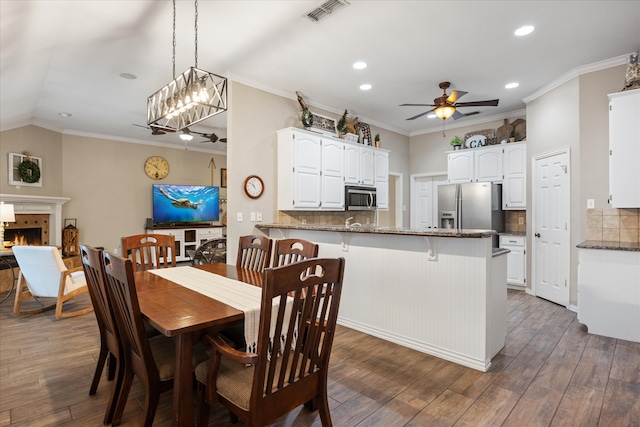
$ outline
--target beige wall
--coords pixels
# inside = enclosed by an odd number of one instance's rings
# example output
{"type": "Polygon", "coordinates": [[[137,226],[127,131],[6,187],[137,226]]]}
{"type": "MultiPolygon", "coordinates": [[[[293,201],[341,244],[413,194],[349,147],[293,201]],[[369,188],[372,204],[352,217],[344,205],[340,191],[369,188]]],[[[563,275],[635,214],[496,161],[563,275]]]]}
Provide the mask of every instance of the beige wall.
{"type": "MultiPolygon", "coordinates": [[[[82,244],[101,246],[110,251],[120,248],[120,238],[125,235],[144,233],[145,219],[152,216],[151,199],[151,184],[156,183],[203,185],[211,185],[211,171],[208,166],[212,156],[218,168],[215,173],[215,185],[220,185],[220,168],[226,167],[226,156],[215,154],[102,139],[62,134],[33,126],[28,126],[0,133],[2,164],[1,180],[3,193],[65,197],[72,199],[62,206],[63,218],[76,218],[82,244]],[[43,157],[43,188],[8,186],[7,152],[21,152],[28,149],[34,156],[43,157]],[[161,155],[169,162],[170,172],[167,178],[161,181],[154,181],[147,177],[143,169],[146,158],[154,155],[161,155]]],[[[221,196],[225,195],[225,189],[221,189],[221,196]]]]}

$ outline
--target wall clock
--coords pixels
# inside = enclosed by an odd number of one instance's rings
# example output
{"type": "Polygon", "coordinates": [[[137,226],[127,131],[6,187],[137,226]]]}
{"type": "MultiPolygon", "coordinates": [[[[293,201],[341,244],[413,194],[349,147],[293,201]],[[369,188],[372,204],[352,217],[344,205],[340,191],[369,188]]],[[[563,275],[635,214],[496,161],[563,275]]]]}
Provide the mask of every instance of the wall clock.
{"type": "Polygon", "coordinates": [[[162,157],[158,156],[152,156],[146,160],[144,167],[145,173],[152,179],[159,180],[164,178],[168,175],[169,171],[169,165],[167,161],[162,157]]]}
{"type": "Polygon", "coordinates": [[[244,184],[244,190],[247,196],[251,198],[256,199],[260,197],[263,193],[264,189],[264,185],[262,180],[259,176],[255,175],[251,175],[246,178],[244,184]]]}

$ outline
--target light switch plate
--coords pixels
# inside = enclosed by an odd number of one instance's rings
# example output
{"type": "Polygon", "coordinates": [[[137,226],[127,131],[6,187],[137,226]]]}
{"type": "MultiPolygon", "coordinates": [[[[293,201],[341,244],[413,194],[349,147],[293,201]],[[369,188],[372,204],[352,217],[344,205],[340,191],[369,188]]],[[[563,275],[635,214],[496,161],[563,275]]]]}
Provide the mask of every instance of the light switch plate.
{"type": "Polygon", "coordinates": [[[237,222],[242,222],[243,220],[243,216],[242,212],[238,212],[237,215],[237,222]]]}
{"type": "Polygon", "coordinates": [[[257,221],[256,220],[256,212],[251,212],[250,215],[250,220],[253,222],[257,221]]]}
{"type": "Polygon", "coordinates": [[[260,222],[263,220],[262,213],[263,212],[257,212],[257,221],[260,222]]]}
{"type": "Polygon", "coordinates": [[[594,199],[587,199],[587,209],[594,209],[595,205],[594,199]]]}

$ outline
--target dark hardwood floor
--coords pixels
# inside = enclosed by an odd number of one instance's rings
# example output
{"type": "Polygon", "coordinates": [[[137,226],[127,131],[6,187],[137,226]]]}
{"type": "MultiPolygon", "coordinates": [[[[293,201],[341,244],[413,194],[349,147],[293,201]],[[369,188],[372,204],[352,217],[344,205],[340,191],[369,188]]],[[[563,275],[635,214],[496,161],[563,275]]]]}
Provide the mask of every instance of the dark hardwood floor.
{"type": "MultiPolygon", "coordinates": [[[[336,427],[365,426],[608,426],[640,426],[640,344],[587,334],[586,327],[579,324],[574,313],[547,301],[508,290],[508,333],[506,347],[494,358],[491,372],[483,373],[381,340],[344,327],[339,328],[335,339],[331,363],[329,394],[333,422],[336,427]]],[[[37,315],[14,317],[11,312],[12,300],[0,305],[0,426],[100,426],[111,385],[104,377],[95,396],[88,394],[98,352],[98,330],[93,314],[56,321],[53,311],[37,315]]],[[[136,379],[123,418],[122,426],[137,426],[141,420],[142,388],[136,379]]],[[[320,426],[318,415],[299,408],[279,420],[275,426],[320,426]]],[[[162,395],[154,425],[171,426],[172,391],[162,395]]],[[[210,426],[231,426],[226,411],[219,406],[211,410],[210,426]]]]}

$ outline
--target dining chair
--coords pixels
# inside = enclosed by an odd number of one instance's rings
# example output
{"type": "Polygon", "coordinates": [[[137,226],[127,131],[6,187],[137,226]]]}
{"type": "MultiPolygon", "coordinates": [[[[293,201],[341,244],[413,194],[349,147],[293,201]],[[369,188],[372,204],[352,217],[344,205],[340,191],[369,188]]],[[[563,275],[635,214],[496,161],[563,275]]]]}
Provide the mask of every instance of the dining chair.
{"type": "Polygon", "coordinates": [[[191,260],[192,265],[199,265],[217,262],[226,263],[226,238],[213,238],[215,239],[210,239],[201,244],[197,249],[186,251],[191,260]]]}
{"type": "Polygon", "coordinates": [[[12,248],[16,260],[20,270],[14,304],[13,314],[18,315],[39,313],[55,308],[55,318],[63,318],[75,316],[87,313],[93,310],[92,306],[72,311],[63,312],[63,304],[78,296],[88,292],[87,284],[82,266],[73,269],[70,260],[63,260],[59,249],[53,246],[23,246],[19,245],[12,248]],[[22,302],[29,297],[56,298],[55,304],[44,305],[34,309],[21,310],[22,302]]]}
{"type": "MultiPolygon", "coordinates": [[[[134,375],[138,377],[145,390],[144,412],[144,426],[152,426],[159,399],[160,393],[172,389],[175,364],[175,345],[172,339],[164,336],[149,338],[146,335],[135,286],[133,263],[129,260],[108,252],[103,252],[102,261],[107,289],[114,309],[117,326],[124,352],[123,362],[123,381],[114,411],[112,425],[120,425],[122,416],[132,384],[134,375]]],[[[193,348],[193,367],[207,358],[202,345],[193,348]]]]}
{"type": "Polygon", "coordinates": [[[310,258],[314,258],[318,256],[319,245],[303,239],[280,239],[275,240],[274,249],[273,262],[272,267],[276,267],[304,260],[310,258]]]}
{"type": "Polygon", "coordinates": [[[125,236],[121,238],[122,253],[124,257],[130,258],[136,270],[141,271],[152,269],[167,267],[175,267],[176,263],[175,236],[162,234],[138,234],[140,235],[125,236]]]}
{"type": "Polygon", "coordinates": [[[239,419],[249,426],[262,426],[273,423],[276,419],[302,404],[309,410],[319,409],[322,426],[332,426],[327,396],[327,382],[329,361],[338,313],[344,270],[344,258],[330,259],[314,258],[280,267],[265,269],[264,275],[257,347],[257,353],[241,352],[231,347],[218,335],[204,337],[212,345],[212,359],[197,366],[196,375],[198,382],[198,425],[207,426],[211,404],[219,402],[230,411],[231,421],[235,422],[239,419]],[[278,306],[272,309],[272,301],[278,301],[278,306]],[[292,304],[287,306],[287,299],[292,304]]]}
{"type": "Polygon", "coordinates": [[[249,235],[245,236],[241,236],[239,240],[238,252],[236,266],[247,269],[261,272],[270,265],[271,259],[271,239],[265,236],[259,235],[249,235]]]}
{"type": "Polygon", "coordinates": [[[89,393],[90,396],[95,394],[102,375],[105,363],[108,357],[107,370],[107,377],[110,381],[115,379],[103,421],[105,425],[112,422],[118,395],[122,387],[123,373],[122,365],[123,361],[123,349],[118,332],[115,315],[106,287],[102,263],[102,251],[86,245],[80,245],[80,252],[89,291],[95,312],[100,334],[100,350],[97,363],[89,393]]]}

